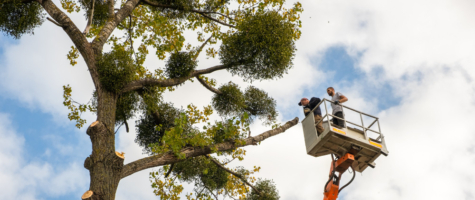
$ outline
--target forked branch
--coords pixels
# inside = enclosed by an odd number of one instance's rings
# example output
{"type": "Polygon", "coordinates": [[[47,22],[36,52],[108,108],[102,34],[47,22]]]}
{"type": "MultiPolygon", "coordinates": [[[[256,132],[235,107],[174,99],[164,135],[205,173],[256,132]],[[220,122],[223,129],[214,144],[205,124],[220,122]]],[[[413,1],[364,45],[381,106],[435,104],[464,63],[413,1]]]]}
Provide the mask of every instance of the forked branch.
{"type": "Polygon", "coordinates": [[[99,88],[100,83],[98,73],[95,65],[94,52],[93,52],[90,44],[87,39],[67,15],[63,12],[54,4],[52,0],[36,0],[54,20],[49,20],[57,22],[57,26],[59,24],[70,38],[83,57],[86,63],[96,88],[99,88]]]}
{"type": "MultiPolygon", "coordinates": [[[[127,164],[122,168],[121,174],[121,178],[124,178],[142,170],[154,167],[166,165],[174,163],[181,161],[173,152],[169,152],[163,154],[151,156],[141,159],[135,161],[127,164]]],[[[284,132],[298,123],[298,119],[297,117],[292,120],[287,122],[283,125],[279,127],[265,132],[259,135],[251,137],[244,139],[244,143],[240,144],[236,144],[235,142],[225,142],[217,144],[214,147],[219,151],[224,151],[234,149],[240,147],[252,145],[256,145],[260,142],[268,138],[279,134],[284,132]]],[[[205,147],[191,147],[183,148],[180,153],[184,154],[186,158],[196,157],[213,153],[211,146],[207,146],[205,147]]]]}

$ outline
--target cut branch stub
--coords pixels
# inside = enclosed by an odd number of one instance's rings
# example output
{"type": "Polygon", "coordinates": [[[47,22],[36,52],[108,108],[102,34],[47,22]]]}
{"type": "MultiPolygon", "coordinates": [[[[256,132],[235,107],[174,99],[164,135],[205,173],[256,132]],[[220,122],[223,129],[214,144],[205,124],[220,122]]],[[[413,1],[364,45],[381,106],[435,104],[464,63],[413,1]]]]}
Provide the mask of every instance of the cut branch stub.
{"type": "Polygon", "coordinates": [[[115,152],[118,157],[122,159],[126,158],[124,156],[125,153],[123,152],[120,153],[116,151],[117,152],[115,152]]]}
{"type": "Polygon", "coordinates": [[[93,191],[89,190],[87,191],[82,195],[81,199],[84,200],[98,200],[100,199],[99,195],[96,194],[95,195],[93,191]]]}
{"type": "Polygon", "coordinates": [[[106,133],[108,132],[107,128],[103,123],[99,121],[95,121],[89,126],[86,132],[89,136],[92,136],[93,134],[102,133],[106,133]]]}

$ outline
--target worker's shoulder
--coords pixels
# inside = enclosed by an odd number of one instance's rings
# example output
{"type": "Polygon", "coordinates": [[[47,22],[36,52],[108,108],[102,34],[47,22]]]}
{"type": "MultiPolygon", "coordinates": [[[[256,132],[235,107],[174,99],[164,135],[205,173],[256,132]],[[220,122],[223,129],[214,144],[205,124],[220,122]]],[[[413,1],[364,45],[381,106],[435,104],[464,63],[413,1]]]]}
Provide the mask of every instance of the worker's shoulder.
{"type": "Polygon", "coordinates": [[[321,99],[317,97],[313,97],[309,100],[316,100],[320,101],[321,99]]]}

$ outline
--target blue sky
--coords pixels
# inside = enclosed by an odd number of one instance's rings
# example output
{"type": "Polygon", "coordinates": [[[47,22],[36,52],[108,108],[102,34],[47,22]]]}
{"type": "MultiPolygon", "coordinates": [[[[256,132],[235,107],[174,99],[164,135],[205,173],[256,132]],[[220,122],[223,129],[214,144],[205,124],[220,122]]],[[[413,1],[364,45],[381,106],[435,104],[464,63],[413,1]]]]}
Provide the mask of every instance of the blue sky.
{"type": "MultiPolygon", "coordinates": [[[[390,155],[376,160],[376,168],[357,175],[354,183],[344,191],[341,199],[363,200],[374,199],[474,199],[475,172],[470,168],[475,164],[473,145],[475,135],[469,125],[475,116],[475,75],[473,54],[475,50],[474,3],[461,0],[377,2],[366,0],[356,2],[310,0],[301,2],[306,8],[301,18],[303,25],[301,39],[296,43],[298,50],[294,60],[294,67],[283,79],[251,83],[269,92],[277,101],[282,123],[297,116],[302,118],[303,114],[297,104],[301,97],[318,96],[328,98],[325,91],[330,85],[350,98],[347,105],[380,117],[382,129],[386,137],[390,155]],[[458,135],[456,140],[448,139],[447,133],[458,135]],[[413,153],[424,152],[431,148],[431,154],[413,153]]],[[[76,199],[89,187],[89,175],[82,165],[92,149],[84,128],[79,130],[67,118],[68,111],[62,104],[62,86],[69,83],[73,88],[73,99],[87,103],[92,91],[92,84],[83,60],[74,67],[69,66],[66,55],[72,44],[65,32],[46,21],[43,26],[35,30],[35,35],[16,40],[0,35],[0,154],[0,158],[10,161],[0,163],[0,186],[7,198],[16,199],[76,199]]],[[[329,157],[313,158],[305,154],[301,126],[299,124],[286,132],[263,142],[258,146],[249,147],[245,161],[236,163],[251,169],[255,164],[262,167],[259,177],[274,179],[283,200],[322,198],[323,185],[328,177],[329,157]]],[[[116,199],[157,199],[151,191],[147,170],[121,180],[116,199]]],[[[209,104],[212,94],[196,82],[185,84],[172,93],[167,93],[164,98],[178,106],[187,106],[191,97],[201,96],[193,101],[199,107],[209,104]]],[[[134,142],[135,130],[127,134],[122,127],[116,135],[116,150],[126,152],[126,163],[144,157],[141,148],[134,142]]],[[[211,76],[221,84],[232,80],[245,88],[248,84],[224,71],[211,76]]],[[[199,68],[214,66],[220,61],[200,57],[199,68]]],[[[163,62],[150,58],[146,64],[152,68],[163,66],[163,62]]],[[[257,123],[252,126],[253,135],[269,129],[257,123]]],[[[82,27],[84,18],[80,13],[72,17],[82,27]]],[[[96,117],[86,113],[85,117],[90,124],[96,117]]],[[[351,176],[346,173],[343,183],[351,176]]]]}

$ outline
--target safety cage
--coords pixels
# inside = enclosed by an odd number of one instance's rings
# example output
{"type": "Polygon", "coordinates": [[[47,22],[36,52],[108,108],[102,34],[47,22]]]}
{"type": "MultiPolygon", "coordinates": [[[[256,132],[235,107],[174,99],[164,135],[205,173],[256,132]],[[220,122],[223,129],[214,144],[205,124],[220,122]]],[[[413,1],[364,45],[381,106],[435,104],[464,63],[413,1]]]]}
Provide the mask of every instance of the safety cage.
{"type": "Polygon", "coordinates": [[[322,122],[324,131],[318,135],[315,125],[315,120],[313,110],[309,112],[302,122],[303,129],[307,153],[312,156],[317,157],[323,156],[329,154],[335,154],[341,157],[347,153],[357,150],[355,157],[355,161],[352,165],[355,171],[362,172],[369,166],[373,168],[375,167],[374,161],[382,154],[387,156],[388,152],[385,141],[384,136],[381,132],[378,118],[343,105],[342,106],[344,119],[340,118],[330,113],[326,103],[333,103],[333,101],[324,98],[314,109],[318,108],[322,103],[324,108],[322,118],[318,123],[322,122]],[[344,121],[345,127],[338,126],[333,124],[330,116],[344,121]],[[364,121],[371,121],[366,127],[364,121]],[[372,127],[377,126],[377,131],[372,129],[372,127]],[[356,124],[355,121],[361,121],[356,124]]]}

